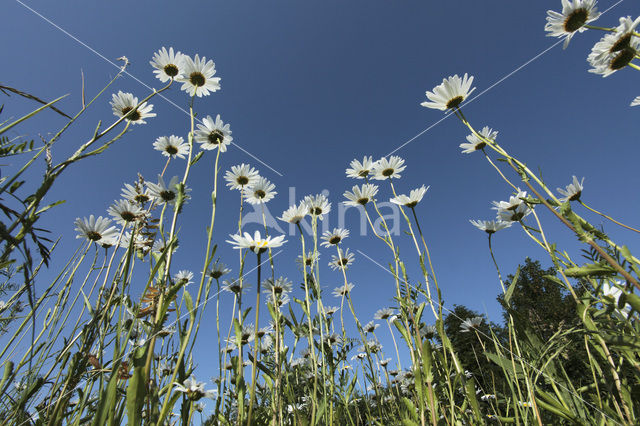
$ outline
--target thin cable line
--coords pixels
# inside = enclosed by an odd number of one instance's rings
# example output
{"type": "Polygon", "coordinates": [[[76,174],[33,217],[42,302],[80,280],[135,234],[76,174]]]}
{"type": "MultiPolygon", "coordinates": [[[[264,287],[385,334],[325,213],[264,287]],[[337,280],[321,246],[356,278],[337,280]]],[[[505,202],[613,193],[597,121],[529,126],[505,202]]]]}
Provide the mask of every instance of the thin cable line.
{"type": "MultiPolygon", "coordinates": [[[[606,418],[618,424],[623,424],[617,422],[602,411],[599,408],[585,400],[578,394],[573,392],[564,385],[545,375],[544,377],[561,387],[579,399],[585,404],[597,411],[606,418]]],[[[532,365],[526,360],[518,356],[498,342],[497,342],[490,336],[478,329],[475,329],[476,332],[491,340],[512,356],[526,364],[537,373],[541,375],[544,373],[532,365]]],[[[398,276],[360,250],[356,250],[366,258],[382,269],[409,286],[416,290],[418,290],[415,286],[398,276]]],[[[423,294],[427,299],[434,303],[439,307],[460,320],[465,321],[452,311],[431,298],[423,294]]]]}
{"type": "MultiPolygon", "coordinates": [[[[499,79],[482,91],[461,105],[465,106],[470,104],[486,93],[494,88],[510,77],[530,64],[564,41],[564,39],[560,39],[527,61],[499,79]]],[[[432,124],[384,156],[387,157],[393,154],[442,122],[452,115],[452,110],[447,110],[442,118],[432,124]]],[[[620,0],[602,12],[601,16],[605,14],[625,0],[620,0]]]]}
{"type": "MultiPolygon", "coordinates": [[[[106,57],[90,46],[52,21],[24,3],[20,0],[15,1],[60,31],[102,59],[118,69],[122,69],[122,67],[106,57]]],[[[235,142],[231,142],[231,144],[281,177],[284,175],[265,162],[248,151],[235,142]]],[[[187,110],[177,104],[163,94],[158,94],[158,96],[185,114],[189,116],[190,114],[187,110]]],[[[123,73],[137,82],[149,90],[155,91],[156,90],[126,70],[123,70],[123,73]]],[[[200,124],[203,120],[196,119],[200,124]]]]}

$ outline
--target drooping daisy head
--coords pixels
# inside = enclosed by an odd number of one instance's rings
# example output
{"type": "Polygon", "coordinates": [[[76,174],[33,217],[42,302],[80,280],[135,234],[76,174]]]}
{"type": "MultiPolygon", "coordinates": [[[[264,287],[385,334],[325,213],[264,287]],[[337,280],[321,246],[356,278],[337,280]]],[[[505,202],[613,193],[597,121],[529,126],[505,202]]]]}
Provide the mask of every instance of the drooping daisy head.
{"type": "Polygon", "coordinates": [[[640,38],[633,35],[635,29],[640,23],[640,16],[634,21],[629,17],[620,17],[620,24],[613,33],[606,33],[600,41],[595,44],[587,59],[592,68],[588,71],[606,77],[619,70],[625,67],[639,54],[640,46],[640,38]]]}
{"type": "Polygon", "coordinates": [[[426,91],[426,97],[432,102],[426,101],[420,104],[425,107],[445,111],[449,109],[458,109],[460,104],[476,89],[471,87],[474,77],[465,73],[462,78],[456,75],[443,79],[442,83],[434,88],[432,92],[426,91]]]}
{"type": "Polygon", "coordinates": [[[161,152],[165,156],[172,158],[176,158],[177,157],[183,159],[189,154],[189,144],[184,142],[184,138],[173,135],[169,136],[162,136],[157,138],[153,145],[154,149],[161,152]]]}
{"type": "Polygon", "coordinates": [[[112,95],[112,100],[110,103],[114,115],[119,118],[123,117],[131,123],[134,124],[146,124],[145,118],[155,117],[157,115],[151,112],[154,106],[145,102],[139,105],[138,104],[138,98],[133,96],[133,94],[120,91],[118,93],[112,95]]]}
{"type": "Polygon", "coordinates": [[[254,184],[249,187],[243,194],[245,198],[245,200],[251,204],[256,204],[265,203],[269,201],[274,198],[277,193],[274,189],[275,189],[275,185],[270,182],[270,181],[263,177],[259,177],[254,184]]]}
{"type": "Polygon", "coordinates": [[[226,172],[224,178],[227,182],[227,184],[231,189],[242,190],[255,184],[259,178],[259,171],[247,164],[243,164],[235,166],[232,166],[231,170],[226,172]]]}
{"type": "Polygon", "coordinates": [[[562,188],[557,188],[558,192],[564,196],[560,198],[560,201],[565,202],[570,201],[579,200],[583,189],[584,178],[580,181],[578,181],[577,177],[573,175],[573,182],[567,186],[566,185],[566,190],[560,189],[562,188]]]}
{"type": "Polygon", "coordinates": [[[337,306],[330,306],[324,308],[324,311],[326,315],[330,316],[336,313],[340,308],[337,306]]]}
{"type": "Polygon", "coordinates": [[[346,176],[357,179],[364,179],[368,177],[372,170],[374,163],[371,156],[364,156],[362,162],[356,159],[352,160],[350,164],[350,168],[346,168],[346,176]]]}
{"type": "Polygon", "coordinates": [[[315,252],[309,251],[305,256],[301,255],[298,255],[296,262],[301,266],[312,267],[315,265],[319,258],[320,254],[319,252],[315,252]]]}
{"type": "Polygon", "coordinates": [[[238,295],[242,292],[247,291],[248,287],[245,283],[241,283],[240,280],[225,280],[222,286],[222,290],[238,295]]]}
{"type": "Polygon", "coordinates": [[[405,206],[411,208],[415,207],[422,199],[430,186],[426,186],[422,185],[421,187],[410,191],[409,196],[402,194],[390,199],[392,203],[405,206]]]}
{"type": "MultiPolygon", "coordinates": [[[[173,205],[175,204],[179,193],[179,185],[181,184],[181,180],[179,176],[172,177],[168,185],[166,185],[162,176],[158,174],[158,185],[147,181],[147,187],[148,185],[150,195],[156,199],[160,203],[167,203],[173,205]]],[[[185,186],[184,191],[186,200],[189,198],[188,192],[192,191],[185,186]]]]}
{"type": "Polygon", "coordinates": [[[118,232],[115,226],[110,226],[111,221],[107,218],[100,216],[96,219],[92,214],[87,220],[86,216],[84,219],[77,218],[74,223],[76,226],[75,230],[79,233],[75,238],[84,238],[92,242],[96,242],[100,243],[103,241],[117,236],[118,232]]]}
{"type": "Polygon", "coordinates": [[[323,241],[320,246],[328,247],[339,244],[341,241],[349,236],[349,232],[347,229],[339,228],[335,228],[331,231],[328,230],[324,232],[321,238],[323,241]]]}
{"type": "Polygon", "coordinates": [[[319,217],[322,220],[324,216],[329,213],[331,209],[331,205],[328,201],[327,197],[323,194],[319,194],[314,196],[310,195],[305,197],[303,201],[307,208],[311,216],[319,217]]]}
{"type": "Polygon", "coordinates": [[[586,30],[585,25],[597,19],[600,15],[595,6],[596,0],[562,0],[562,13],[549,10],[547,12],[545,31],[548,32],[547,36],[551,36],[565,38],[564,48],[567,47],[571,39],[576,32],[582,32],[586,30]]]}
{"type": "Polygon", "coordinates": [[[262,238],[259,231],[255,231],[254,235],[252,236],[246,231],[242,237],[240,234],[230,235],[233,241],[227,240],[228,243],[232,244],[234,249],[242,249],[247,248],[258,254],[263,252],[268,249],[282,246],[286,241],[283,236],[262,238]]]}
{"type": "Polygon", "coordinates": [[[136,221],[144,217],[146,212],[139,206],[136,204],[134,204],[127,200],[119,200],[115,201],[113,205],[109,207],[107,212],[112,216],[117,223],[123,226],[136,221]]]}
{"type": "Polygon", "coordinates": [[[460,326],[460,331],[463,332],[469,332],[473,330],[478,328],[481,324],[483,320],[483,317],[472,317],[474,318],[469,318],[463,321],[461,325],[460,326]]]}
{"type": "Polygon", "coordinates": [[[395,156],[390,156],[389,158],[383,157],[374,164],[372,172],[373,176],[373,179],[380,180],[392,179],[396,179],[401,177],[400,173],[407,167],[404,165],[404,161],[401,157],[395,156]]]}
{"type": "Polygon", "coordinates": [[[340,256],[332,255],[332,260],[328,263],[332,270],[346,270],[354,261],[355,256],[352,252],[351,254],[348,247],[340,256]]]}
{"type": "Polygon", "coordinates": [[[374,314],[374,319],[381,320],[386,320],[393,316],[393,310],[389,308],[383,308],[379,310],[374,314]]]}
{"type": "Polygon", "coordinates": [[[364,184],[360,186],[360,187],[356,185],[352,187],[352,192],[345,191],[343,195],[348,201],[342,202],[346,205],[353,206],[363,206],[372,201],[374,201],[374,198],[378,191],[378,186],[371,184],[364,184]]]}
{"type": "Polygon", "coordinates": [[[524,202],[518,205],[515,209],[511,208],[509,209],[499,208],[497,212],[497,219],[502,221],[506,221],[515,222],[521,220],[528,215],[534,211],[524,202]]]}
{"type": "Polygon", "coordinates": [[[281,220],[293,224],[297,224],[308,214],[308,210],[306,205],[302,202],[297,205],[291,206],[286,210],[282,213],[282,217],[278,218],[281,220]]]}
{"type": "Polygon", "coordinates": [[[332,293],[334,296],[339,298],[343,297],[347,295],[351,292],[354,287],[354,285],[350,283],[348,283],[334,289],[332,293]]]}
{"type": "Polygon", "coordinates": [[[175,52],[171,46],[168,51],[164,46],[159,51],[155,53],[150,64],[155,70],[153,71],[157,78],[162,82],[166,82],[172,79],[179,78],[184,67],[183,63],[185,55],[179,52],[175,52]]]}
{"type": "Polygon", "coordinates": [[[220,77],[214,77],[216,72],[214,62],[211,60],[207,61],[205,56],[201,58],[196,54],[194,58],[185,55],[183,59],[184,63],[184,73],[176,80],[183,83],[181,89],[186,92],[191,96],[208,96],[210,92],[215,92],[220,89],[220,77]]]}
{"type": "Polygon", "coordinates": [[[518,188],[516,194],[511,196],[508,201],[498,201],[500,202],[494,201],[492,202],[494,206],[493,209],[498,210],[502,209],[503,210],[514,210],[518,208],[525,200],[527,196],[526,191],[522,191],[518,188]]]}
{"type": "Polygon", "coordinates": [[[484,231],[488,234],[492,234],[500,230],[510,227],[512,224],[512,222],[507,222],[500,220],[480,220],[476,221],[474,220],[470,220],[470,223],[480,230],[484,231]]]}
{"type": "Polygon", "coordinates": [[[230,125],[223,122],[218,114],[215,120],[210,116],[208,116],[202,120],[202,124],[197,125],[198,129],[195,133],[195,141],[201,144],[201,148],[205,150],[213,150],[217,148],[222,152],[226,152],[228,146],[233,139],[231,135],[230,125]]]}
{"type": "Polygon", "coordinates": [[[486,126],[479,132],[479,135],[473,133],[467,136],[466,139],[469,143],[463,143],[458,146],[463,149],[461,153],[471,153],[475,151],[483,149],[487,143],[495,142],[498,132],[486,126]]]}

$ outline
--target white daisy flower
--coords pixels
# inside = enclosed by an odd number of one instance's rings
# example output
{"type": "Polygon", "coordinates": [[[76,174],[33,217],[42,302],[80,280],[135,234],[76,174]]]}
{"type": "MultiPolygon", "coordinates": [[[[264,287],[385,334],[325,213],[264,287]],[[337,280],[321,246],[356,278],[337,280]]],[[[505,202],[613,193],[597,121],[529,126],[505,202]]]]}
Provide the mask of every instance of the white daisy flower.
{"type": "Polygon", "coordinates": [[[328,315],[330,316],[336,313],[340,308],[337,306],[328,306],[330,307],[325,307],[324,311],[326,315],[328,315]]]}
{"type": "Polygon", "coordinates": [[[159,51],[154,54],[153,59],[149,64],[156,70],[152,71],[161,82],[166,82],[172,79],[180,77],[181,73],[183,69],[184,55],[178,51],[174,53],[173,47],[170,47],[168,51],[164,46],[159,51]]]}
{"type": "Polygon", "coordinates": [[[209,398],[214,398],[216,391],[214,390],[205,391],[204,387],[206,383],[202,382],[202,383],[197,382],[193,376],[191,376],[185,380],[183,384],[178,383],[174,383],[175,389],[176,391],[185,393],[187,397],[192,401],[196,401],[204,397],[209,398]]]}
{"type": "MultiPolygon", "coordinates": [[[[174,205],[178,196],[179,186],[181,183],[180,177],[176,176],[172,177],[168,185],[166,185],[162,176],[158,174],[158,184],[147,182],[147,185],[149,189],[149,194],[161,203],[167,203],[174,205]]],[[[192,190],[185,186],[185,197],[189,199],[188,193],[192,190]]]]}
{"type": "Polygon", "coordinates": [[[259,178],[259,171],[247,164],[243,164],[236,166],[232,166],[231,170],[226,172],[224,178],[228,182],[227,185],[231,189],[242,190],[246,187],[249,187],[255,184],[259,178]]]}
{"type": "Polygon", "coordinates": [[[352,187],[352,192],[347,191],[342,195],[349,200],[342,203],[346,205],[353,206],[362,206],[366,205],[369,201],[374,201],[374,197],[378,191],[378,186],[371,184],[364,184],[359,187],[357,185],[352,187]]]}
{"type": "Polygon", "coordinates": [[[334,270],[343,269],[347,269],[354,261],[355,257],[353,253],[350,253],[348,247],[343,254],[339,257],[335,255],[332,255],[332,259],[329,263],[329,266],[334,270]]]}
{"type": "Polygon", "coordinates": [[[469,332],[473,330],[473,329],[477,329],[481,324],[483,320],[483,317],[475,317],[464,320],[460,326],[460,331],[463,332],[469,332]]]}
{"type": "Polygon", "coordinates": [[[430,186],[425,187],[423,184],[421,187],[410,191],[410,195],[409,196],[402,194],[390,199],[392,203],[405,206],[411,208],[415,207],[422,199],[430,186]]]}
{"type": "Polygon", "coordinates": [[[124,200],[115,201],[113,205],[109,207],[107,211],[114,219],[117,223],[123,226],[127,225],[129,222],[133,222],[145,216],[146,212],[142,208],[126,199],[124,200]]]}
{"type": "Polygon", "coordinates": [[[375,323],[373,322],[375,321],[370,321],[364,326],[363,327],[363,331],[366,333],[373,333],[379,326],[379,324],[375,323]]]}
{"type": "Polygon", "coordinates": [[[614,300],[616,308],[616,312],[620,315],[626,320],[632,308],[627,302],[622,309],[618,308],[619,304],[619,300],[623,293],[622,290],[615,285],[616,284],[620,285],[621,283],[619,281],[611,284],[607,282],[603,283],[602,288],[603,296],[614,300]]]}
{"type": "Polygon", "coordinates": [[[389,308],[383,308],[379,310],[374,314],[374,319],[381,320],[386,320],[393,316],[393,310],[389,308]]]}
{"type": "Polygon", "coordinates": [[[115,226],[109,226],[112,222],[107,218],[100,216],[96,219],[92,214],[88,219],[86,217],[82,219],[76,218],[74,223],[76,226],[75,230],[79,233],[75,238],[84,238],[90,241],[100,243],[104,240],[108,240],[117,236],[118,232],[115,226]]]}
{"type": "Polygon", "coordinates": [[[295,205],[291,206],[286,210],[282,213],[282,217],[278,218],[283,221],[294,224],[298,223],[308,214],[308,210],[306,205],[302,201],[299,205],[295,205]]]}
{"type": "MultiPolygon", "coordinates": [[[[133,243],[133,248],[141,251],[146,254],[152,248],[154,241],[148,237],[144,237],[146,236],[136,233],[133,243]]],[[[132,234],[131,232],[127,232],[122,235],[120,242],[120,248],[128,249],[131,243],[132,234]]]]}
{"type": "Polygon", "coordinates": [[[514,196],[510,196],[509,201],[502,201],[498,202],[494,201],[492,202],[494,206],[493,209],[498,210],[502,209],[505,210],[514,210],[520,206],[524,201],[527,195],[526,191],[521,191],[518,187],[518,193],[514,196]]]}
{"type": "Polygon", "coordinates": [[[364,179],[369,176],[375,163],[373,161],[371,156],[365,156],[361,162],[356,159],[352,160],[350,164],[350,168],[346,168],[346,173],[347,177],[358,179],[364,179]]]}
{"type": "Polygon", "coordinates": [[[426,101],[421,103],[421,106],[444,111],[448,109],[456,109],[476,88],[470,88],[474,78],[472,75],[470,78],[466,72],[461,79],[457,74],[444,79],[442,83],[434,88],[432,92],[427,91],[426,96],[431,102],[426,101]]]}
{"type": "Polygon", "coordinates": [[[477,228],[489,234],[492,234],[500,230],[510,227],[512,224],[512,222],[507,222],[500,220],[490,220],[492,221],[484,220],[480,220],[476,221],[471,219],[470,222],[477,228]]]}
{"type": "Polygon", "coordinates": [[[194,59],[185,55],[183,61],[184,73],[176,80],[183,83],[181,90],[186,91],[191,96],[208,96],[210,92],[215,92],[220,89],[220,77],[214,77],[216,72],[214,62],[211,60],[207,61],[205,56],[201,58],[196,54],[194,59]]]}
{"type": "Polygon", "coordinates": [[[270,182],[264,177],[259,177],[257,181],[244,193],[245,200],[251,204],[256,204],[265,203],[269,201],[274,198],[277,193],[274,189],[275,189],[275,185],[270,182]]]}
{"type": "Polygon", "coordinates": [[[306,206],[311,216],[316,216],[323,220],[324,215],[328,214],[331,209],[331,205],[328,201],[326,196],[322,194],[319,194],[314,196],[309,195],[304,198],[303,202],[306,206]]]}
{"type": "Polygon", "coordinates": [[[509,221],[513,222],[522,220],[523,218],[532,213],[532,209],[525,203],[521,203],[514,209],[504,209],[500,208],[497,212],[497,219],[504,221],[509,221]]]}
{"type": "Polygon", "coordinates": [[[247,290],[248,286],[245,284],[241,284],[240,280],[225,280],[223,283],[222,290],[238,295],[242,292],[247,290]]]}
{"type": "Polygon", "coordinates": [[[230,125],[223,122],[218,114],[215,120],[210,116],[208,116],[202,120],[202,124],[197,125],[198,129],[195,133],[195,141],[201,144],[201,148],[205,150],[212,150],[219,148],[221,152],[226,152],[228,146],[234,138],[231,135],[230,125]]]}
{"type": "Polygon", "coordinates": [[[354,285],[350,283],[341,286],[334,289],[332,293],[335,297],[341,297],[345,296],[351,292],[354,287],[354,285]]]}
{"type": "Polygon", "coordinates": [[[292,290],[292,282],[287,279],[283,277],[279,277],[274,281],[273,279],[269,278],[263,281],[261,285],[263,286],[265,293],[279,295],[285,293],[290,293],[292,290]]]}
{"type": "Polygon", "coordinates": [[[139,183],[135,183],[135,185],[125,184],[124,188],[122,189],[121,196],[129,201],[138,203],[142,205],[151,200],[151,196],[147,187],[139,183]]]}
{"type": "Polygon", "coordinates": [[[397,156],[390,156],[388,160],[385,156],[375,163],[372,170],[373,178],[377,180],[396,179],[402,177],[399,173],[403,171],[406,167],[403,159],[397,156]]]}
{"type": "Polygon", "coordinates": [[[594,46],[587,59],[592,68],[588,71],[606,77],[628,65],[638,53],[640,46],[640,38],[633,36],[633,32],[640,22],[640,16],[633,22],[630,17],[621,17],[619,25],[614,33],[608,33],[598,42],[594,46]]]}
{"type": "Polygon", "coordinates": [[[570,201],[579,200],[583,187],[584,178],[582,178],[582,181],[578,181],[577,177],[573,175],[573,182],[566,187],[566,191],[560,188],[556,188],[558,192],[564,196],[560,198],[560,201],[565,202],[570,201]]]}
{"type": "Polygon", "coordinates": [[[145,118],[155,117],[157,115],[151,112],[154,106],[145,102],[139,105],[138,104],[138,98],[133,96],[133,94],[120,91],[118,93],[112,95],[112,100],[110,103],[114,115],[119,118],[124,117],[133,124],[146,124],[145,118]]]}
{"type": "Polygon", "coordinates": [[[304,260],[302,255],[298,255],[296,261],[300,266],[305,265],[308,267],[310,267],[314,266],[316,262],[317,262],[320,255],[317,251],[316,253],[310,251],[307,254],[304,258],[304,260]]]}
{"type": "MultiPolygon", "coordinates": [[[[168,244],[167,245],[168,241],[164,241],[161,239],[159,239],[153,242],[152,251],[159,254],[163,253],[167,248],[168,244]]],[[[172,252],[174,252],[178,249],[178,245],[176,242],[172,247],[172,252]]]]}
{"type": "Polygon", "coordinates": [[[486,126],[479,132],[481,138],[476,135],[475,133],[471,134],[466,137],[468,143],[463,143],[458,146],[463,149],[462,153],[471,153],[475,151],[483,149],[486,145],[486,141],[482,139],[483,138],[492,141],[490,142],[495,142],[498,132],[486,126]]]}
{"type": "Polygon", "coordinates": [[[284,239],[284,235],[273,238],[271,237],[262,238],[259,231],[255,231],[253,237],[246,231],[243,236],[237,234],[233,235],[230,235],[233,241],[227,240],[228,243],[232,244],[234,249],[240,249],[247,248],[257,253],[262,253],[268,249],[282,246],[286,241],[284,239]]]}
{"type": "Polygon", "coordinates": [[[221,263],[217,261],[208,269],[207,274],[209,276],[216,280],[227,274],[231,272],[231,269],[227,268],[225,264],[221,263]]]}
{"type": "Polygon", "coordinates": [[[640,105],[640,96],[639,96],[635,98],[634,98],[631,103],[630,106],[636,106],[640,105]]]}
{"type": "Polygon", "coordinates": [[[576,32],[582,32],[586,30],[585,25],[596,20],[600,15],[595,6],[596,0],[562,0],[562,14],[548,9],[547,14],[545,29],[548,33],[547,36],[564,37],[565,41],[563,47],[567,47],[571,39],[576,32]]]}
{"type": "Polygon", "coordinates": [[[328,230],[324,232],[321,238],[323,241],[320,246],[328,247],[339,244],[341,241],[349,236],[349,232],[347,229],[339,228],[334,228],[333,231],[328,231],[328,230]]]}
{"type": "Polygon", "coordinates": [[[194,275],[191,271],[185,270],[181,270],[176,274],[174,275],[173,280],[175,283],[184,285],[185,287],[193,282],[192,280],[194,276],[194,275]]]}
{"type": "Polygon", "coordinates": [[[176,158],[177,157],[183,159],[189,154],[189,144],[184,142],[184,138],[173,135],[169,136],[162,136],[157,138],[153,145],[154,149],[161,152],[165,156],[172,158],[176,158]]]}

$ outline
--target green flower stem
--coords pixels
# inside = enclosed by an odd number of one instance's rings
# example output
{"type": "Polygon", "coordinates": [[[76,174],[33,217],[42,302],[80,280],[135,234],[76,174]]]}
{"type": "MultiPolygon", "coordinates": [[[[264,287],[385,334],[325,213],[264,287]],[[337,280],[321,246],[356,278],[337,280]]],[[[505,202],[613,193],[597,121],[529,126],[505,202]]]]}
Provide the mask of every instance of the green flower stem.
{"type": "Polygon", "coordinates": [[[613,222],[614,223],[627,229],[633,231],[640,234],[640,230],[637,229],[626,225],[618,221],[607,215],[596,210],[585,204],[582,200],[578,199],[577,201],[584,207],[593,212],[613,222]]]}
{"type": "Polygon", "coordinates": [[[257,367],[258,345],[258,338],[257,336],[259,324],[260,298],[261,288],[261,250],[259,249],[257,253],[257,280],[256,303],[255,315],[254,332],[254,348],[252,368],[252,380],[250,394],[250,398],[247,421],[247,426],[250,426],[252,421],[252,414],[255,397],[255,392],[257,376],[257,367]]]}

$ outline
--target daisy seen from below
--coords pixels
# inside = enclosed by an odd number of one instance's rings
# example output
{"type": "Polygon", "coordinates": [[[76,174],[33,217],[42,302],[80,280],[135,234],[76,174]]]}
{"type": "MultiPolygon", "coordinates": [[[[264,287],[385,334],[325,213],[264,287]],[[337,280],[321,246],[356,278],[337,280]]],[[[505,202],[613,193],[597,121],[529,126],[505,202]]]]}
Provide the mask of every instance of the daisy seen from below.
{"type": "Polygon", "coordinates": [[[532,213],[532,209],[525,203],[520,203],[522,204],[517,205],[515,209],[509,209],[499,208],[497,212],[497,217],[499,220],[506,221],[514,222],[519,221],[531,213],[532,213]]]}
{"type": "Polygon", "coordinates": [[[616,29],[614,33],[605,34],[601,40],[595,44],[587,60],[593,68],[588,71],[606,77],[619,70],[627,66],[638,54],[640,47],[640,38],[634,36],[633,32],[640,22],[640,16],[634,21],[629,17],[620,17],[620,24],[616,29]]]}
{"type": "Polygon", "coordinates": [[[218,261],[216,261],[207,271],[207,275],[212,278],[217,280],[221,278],[223,276],[231,272],[231,269],[227,268],[226,265],[218,261]]]}
{"type": "MultiPolygon", "coordinates": [[[[168,185],[166,185],[162,176],[158,174],[158,185],[147,181],[147,185],[149,189],[149,194],[161,203],[175,204],[176,200],[178,196],[179,186],[181,183],[180,177],[176,176],[172,177],[168,185]]],[[[185,198],[190,198],[187,194],[191,190],[185,186],[184,193],[185,191],[185,198]]]]}
{"type": "Polygon", "coordinates": [[[377,311],[374,315],[374,319],[381,320],[386,320],[390,318],[394,313],[392,309],[390,308],[382,308],[377,311]]]}
{"type": "Polygon", "coordinates": [[[292,282],[287,279],[283,277],[280,277],[275,280],[268,278],[261,283],[265,293],[278,295],[285,293],[290,293],[292,290],[292,282]]]}
{"type": "Polygon", "coordinates": [[[137,205],[132,203],[128,200],[119,200],[114,202],[114,204],[108,208],[107,212],[112,216],[117,223],[123,226],[127,225],[128,223],[133,222],[143,217],[146,213],[142,208],[137,205]]]}
{"type": "Polygon", "coordinates": [[[151,196],[147,187],[139,183],[134,184],[136,185],[125,184],[123,189],[121,191],[121,196],[129,201],[138,203],[142,205],[151,200],[151,196]]]}
{"type": "Polygon", "coordinates": [[[191,376],[185,380],[183,384],[178,383],[176,382],[174,383],[176,391],[185,393],[188,399],[192,401],[196,401],[204,397],[211,398],[215,397],[215,390],[207,391],[204,390],[205,383],[201,382],[197,382],[193,376],[191,376]]]}
{"type": "Polygon", "coordinates": [[[182,83],[181,90],[185,91],[191,96],[208,96],[211,92],[215,92],[220,89],[220,77],[214,77],[216,72],[214,62],[211,60],[207,61],[205,56],[201,58],[196,54],[194,58],[185,55],[183,58],[183,74],[176,80],[182,83]]]}
{"type": "Polygon", "coordinates": [[[339,228],[334,228],[333,231],[325,231],[320,239],[323,240],[320,246],[328,247],[339,244],[341,241],[349,236],[349,232],[347,229],[339,228]]]}
{"type": "Polygon", "coordinates": [[[634,98],[631,103],[630,106],[636,106],[640,105],[640,96],[639,96],[635,98],[634,98]]]}
{"type": "Polygon", "coordinates": [[[489,234],[492,234],[500,230],[505,229],[511,226],[513,222],[507,222],[500,220],[480,220],[474,221],[476,220],[470,220],[470,223],[480,230],[481,230],[489,234]]]}
{"type": "Polygon", "coordinates": [[[255,184],[259,178],[259,171],[247,164],[244,164],[233,166],[232,165],[231,170],[226,171],[224,178],[227,182],[228,187],[233,190],[242,190],[255,184]]]}
{"type": "Polygon", "coordinates": [[[305,204],[301,202],[298,206],[295,205],[291,206],[286,210],[282,213],[282,215],[279,219],[286,222],[293,224],[297,224],[308,214],[308,210],[305,204]]]}
{"type": "Polygon", "coordinates": [[[578,181],[577,177],[573,175],[573,179],[572,183],[567,186],[565,190],[557,187],[557,191],[564,196],[560,198],[560,201],[564,202],[578,200],[580,199],[581,193],[584,187],[583,186],[584,178],[580,181],[578,181]]]}
{"type": "Polygon", "coordinates": [[[184,142],[184,138],[173,135],[169,136],[162,136],[157,138],[153,145],[154,149],[162,153],[162,155],[167,157],[174,158],[179,158],[184,159],[189,153],[189,144],[184,142]]]}
{"type": "Polygon", "coordinates": [[[268,237],[262,238],[259,231],[256,231],[252,237],[247,231],[242,236],[238,234],[230,235],[232,239],[226,241],[232,245],[234,249],[242,249],[247,248],[258,254],[263,252],[268,249],[282,246],[286,241],[284,239],[284,235],[272,238],[273,237],[268,237]]]}
{"type": "Polygon", "coordinates": [[[600,15],[595,6],[596,0],[562,0],[562,13],[550,10],[547,11],[547,22],[544,29],[548,32],[547,36],[565,38],[563,48],[567,47],[571,39],[576,32],[582,32],[586,30],[585,25],[596,20],[600,15]]]}
{"type": "Polygon", "coordinates": [[[364,184],[360,186],[360,187],[356,185],[352,187],[352,192],[345,191],[343,195],[348,201],[343,202],[343,204],[351,206],[363,206],[372,201],[375,201],[374,198],[378,191],[378,186],[371,184],[364,184]]]}
{"type": "Polygon", "coordinates": [[[185,270],[180,270],[179,272],[174,275],[173,280],[175,283],[180,284],[184,286],[186,286],[192,283],[192,278],[193,280],[194,275],[191,271],[185,270]]]}
{"type": "Polygon", "coordinates": [[[226,152],[228,146],[233,139],[231,135],[230,125],[223,122],[218,114],[215,120],[210,116],[208,116],[202,120],[202,124],[197,125],[198,129],[195,133],[195,141],[201,144],[201,148],[205,150],[213,150],[217,148],[222,152],[226,152]]]}
{"type": "Polygon", "coordinates": [[[346,168],[346,173],[347,177],[358,179],[364,179],[368,177],[372,170],[375,163],[373,161],[371,156],[364,156],[362,162],[356,159],[352,160],[350,164],[350,168],[346,168]]]}
{"type": "Polygon", "coordinates": [[[410,191],[410,195],[409,196],[402,194],[390,199],[391,202],[398,205],[402,205],[411,208],[415,207],[422,199],[427,191],[431,187],[422,185],[421,187],[410,191]]]}
{"type": "Polygon", "coordinates": [[[341,256],[332,255],[332,259],[328,264],[332,270],[337,270],[346,269],[353,263],[355,258],[354,254],[349,252],[349,248],[347,248],[344,253],[341,253],[341,256]]]}
{"type": "Polygon", "coordinates": [[[101,242],[104,240],[108,240],[117,236],[118,232],[115,226],[110,226],[111,222],[108,218],[104,218],[100,216],[96,219],[93,214],[87,219],[86,217],[82,219],[77,218],[74,223],[76,226],[75,230],[79,233],[75,238],[84,238],[93,242],[101,242]]]}
{"type": "Polygon", "coordinates": [[[631,311],[632,307],[627,303],[621,308],[619,308],[619,302],[620,298],[623,294],[623,292],[620,288],[616,286],[621,284],[618,280],[610,284],[607,282],[603,283],[602,290],[603,296],[607,298],[612,299],[616,307],[616,313],[622,316],[626,320],[628,316],[631,311]]]}
{"type": "Polygon", "coordinates": [[[339,298],[347,295],[351,292],[354,287],[354,285],[350,283],[348,283],[334,289],[332,293],[333,296],[339,298]]]}
{"type": "Polygon", "coordinates": [[[313,267],[318,260],[320,255],[318,252],[314,253],[315,252],[309,251],[303,258],[303,255],[298,255],[296,261],[300,266],[313,267]]]}
{"type": "Polygon", "coordinates": [[[324,215],[329,213],[331,210],[331,205],[328,201],[327,197],[323,194],[319,194],[314,196],[311,195],[305,196],[303,202],[306,206],[310,215],[315,217],[319,217],[322,221],[324,216],[324,215]]]}
{"type": "Polygon", "coordinates": [[[155,117],[157,115],[151,112],[153,109],[153,105],[144,102],[138,106],[138,98],[133,96],[133,94],[120,91],[116,94],[112,94],[112,100],[110,103],[114,115],[119,118],[123,117],[131,123],[134,124],[146,124],[145,118],[155,117]]]}
{"type": "Polygon", "coordinates": [[[478,328],[481,324],[483,320],[483,317],[475,317],[464,320],[460,326],[460,331],[463,332],[469,332],[473,330],[478,328]]]}
{"type": "Polygon", "coordinates": [[[269,201],[274,198],[277,193],[274,189],[275,189],[275,185],[263,177],[259,177],[255,183],[244,192],[244,196],[246,201],[251,204],[256,204],[265,203],[269,201]]]}
{"type": "Polygon", "coordinates": [[[500,201],[498,202],[494,201],[492,202],[494,206],[493,209],[497,210],[501,209],[506,210],[515,210],[519,205],[523,203],[527,195],[526,191],[521,191],[518,187],[517,191],[518,191],[516,195],[510,197],[508,201],[500,201]]]}
{"type": "Polygon", "coordinates": [[[390,156],[388,160],[385,156],[375,163],[372,171],[373,175],[373,179],[380,180],[392,179],[396,179],[401,177],[400,173],[407,167],[404,165],[404,161],[401,157],[395,156],[390,156]]]}
{"type": "Polygon", "coordinates": [[[166,82],[172,79],[179,77],[183,69],[184,55],[178,51],[176,53],[171,46],[168,51],[164,46],[158,52],[154,53],[152,61],[150,61],[150,65],[156,70],[152,71],[161,82],[166,82]]]}
{"type": "Polygon", "coordinates": [[[495,131],[487,126],[485,126],[479,133],[480,137],[474,133],[466,137],[467,143],[463,143],[458,146],[463,149],[461,153],[471,153],[475,151],[483,149],[487,144],[486,139],[494,143],[499,131],[495,131]]]}
{"type": "Polygon", "coordinates": [[[445,111],[449,109],[457,109],[460,104],[476,89],[471,87],[474,77],[465,73],[462,78],[456,75],[443,79],[442,83],[434,88],[432,92],[426,91],[426,97],[432,102],[426,101],[421,103],[421,106],[434,109],[445,111]]]}

